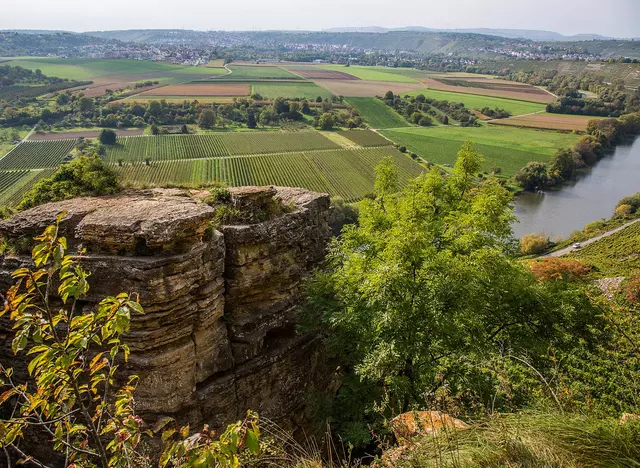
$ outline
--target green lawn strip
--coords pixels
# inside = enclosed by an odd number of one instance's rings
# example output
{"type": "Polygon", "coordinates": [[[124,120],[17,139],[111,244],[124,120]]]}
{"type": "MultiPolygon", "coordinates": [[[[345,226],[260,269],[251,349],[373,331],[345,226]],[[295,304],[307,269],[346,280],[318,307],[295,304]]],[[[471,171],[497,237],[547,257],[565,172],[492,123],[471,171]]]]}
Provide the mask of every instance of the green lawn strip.
{"type": "Polygon", "coordinates": [[[594,268],[594,277],[610,277],[623,276],[628,277],[636,275],[640,272],[640,222],[586,246],[581,250],[570,253],[567,257],[576,259],[594,268]]]}
{"type": "Polygon", "coordinates": [[[461,102],[470,110],[478,109],[479,110],[485,107],[489,107],[493,108],[498,107],[507,110],[513,115],[520,115],[538,112],[545,110],[545,105],[536,103],[496,97],[459,93],[441,91],[429,89],[424,89],[400,94],[404,95],[415,96],[422,94],[427,97],[443,101],[461,102]]]}
{"type": "Polygon", "coordinates": [[[373,128],[387,128],[410,127],[409,123],[392,109],[376,98],[358,97],[351,97],[346,101],[356,109],[364,120],[373,128]]]}
{"type": "Polygon", "coordinates": [[[262,79],[274,78],[301,79],[301,77],[280,67],[270,66],[256,66],[234,65],[232,64],[227,67],[233,72],[229,76],[229,78],[234,79],[248,78],[262,79]]]}
{"type": "Polygon", "coordinates": [[[558,149],[571,146],[578,139],[577,135],[537,131],[532,132],[521,129],[510,129],[506,132],[492,132],[493,127],[453,127],[442,126],[435,128],[419,128],[382,130],[383,135],[419,154],[427,160],[439,164],[454,164],[459,150],[464,141],[468,139],[474,142],[484,158],[483,170],[490,171],[495,167],[501,167],[503,176],[512,176],[529,161],[548,161],[558,149]]]}
{"type": "Polygon", "coordinates": [[[382,67],[351,66],[347,67],[343,65],[319,65],[318,69],[330,70],[342,72],[356,77],[362,80],[374,81],[397,82],[412,83],[416,83],[416,80],[410,77],[388,71],[382,67]]]}

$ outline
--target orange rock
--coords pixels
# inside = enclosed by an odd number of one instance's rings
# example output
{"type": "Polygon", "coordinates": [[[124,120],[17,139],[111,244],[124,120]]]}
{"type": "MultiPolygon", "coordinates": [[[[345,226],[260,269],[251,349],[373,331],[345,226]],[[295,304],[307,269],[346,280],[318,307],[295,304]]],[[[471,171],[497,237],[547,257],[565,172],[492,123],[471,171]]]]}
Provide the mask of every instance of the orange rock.
{"type": "Polygon", "coordinates": [[[440,411],[419,411],[404,413],[398,416],[391,421],[391,426],[394,434],[399,443],[408,444],[417,436],[434,435],[443,430],[456,431],[468,429],[470,427],[462,421],[440,411]]]}

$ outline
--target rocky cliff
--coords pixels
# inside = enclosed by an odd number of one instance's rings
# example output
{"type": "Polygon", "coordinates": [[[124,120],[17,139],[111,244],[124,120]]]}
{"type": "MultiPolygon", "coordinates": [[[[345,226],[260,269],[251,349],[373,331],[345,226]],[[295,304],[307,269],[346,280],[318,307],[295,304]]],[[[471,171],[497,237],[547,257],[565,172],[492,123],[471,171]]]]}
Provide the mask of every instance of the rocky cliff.
{"type": "MultiPolygon", "coordinates": [[[[137,410],[145,417],[169,414],[195,425],[206,423],[218,426],[242,416],[249,408],[292,428],[303,420],[305,395],[312,387],[318,367],[318,341],[315,336],[296,333],[296,313],[301,279],[322,260],[330,231],[328,226],[329,196],[297,189],[264,187],[232,188],[229,204],[244,224],[215,225],[217,208],[207,204],[209,193],[171,189],[143,191],[113,197],[81,198],[38,206],[0,223],[0,235],[13,246],[14,253],[3,258],[0,268],[0,286],[4,291],[11,282],[10,272],[29,260],[29,240],[53,222],[57,213],[67,211],[60,227],[71,249],[87,249],[80,259],[90,273],[91,292],[83,306],[88,308],[107,295],[123,292],[138,292],[146,315],[135,317],[126,339],[133,351],[125,371],[141,376],[136,393],[137,410]]],[[[4,318],[0,325],[5,344],[0,352],[2,362],[11,362],[9,325],[4,318]]]]}

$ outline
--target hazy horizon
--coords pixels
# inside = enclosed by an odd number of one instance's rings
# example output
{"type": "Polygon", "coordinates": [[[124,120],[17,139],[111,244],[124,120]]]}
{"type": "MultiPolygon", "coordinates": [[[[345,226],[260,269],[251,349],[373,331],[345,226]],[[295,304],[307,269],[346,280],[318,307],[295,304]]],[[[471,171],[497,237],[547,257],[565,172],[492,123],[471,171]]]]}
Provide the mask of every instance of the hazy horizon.
{"type": "Polygon", "coordinates": [[[73,0],[31,0],[28,15],[22,14],[23,8],[14,3],[0,19],[0,29],[65,30],[79,32],[102,30],[143,29],[179,29],[244,31],[257,30],[320,30],[338,27],[364,27],[377,26],[390,28],[416,26],[438,29],[475,29],[479,28],[545,30],[568,35],[588,33],[614,37],[640,37],[640,0],[566,0],[562,3],[555,0],[450,0],[446,2],[430,0],[396,0],[391,9],[385,0],[354,0],[347,2],[332,0],[321,2],[282,0],[240,0],[230,3],[201,0],[184,0],[177,2],[163,0],[130,2],[122,0],[112,0],[108,3],[73,0]]]}

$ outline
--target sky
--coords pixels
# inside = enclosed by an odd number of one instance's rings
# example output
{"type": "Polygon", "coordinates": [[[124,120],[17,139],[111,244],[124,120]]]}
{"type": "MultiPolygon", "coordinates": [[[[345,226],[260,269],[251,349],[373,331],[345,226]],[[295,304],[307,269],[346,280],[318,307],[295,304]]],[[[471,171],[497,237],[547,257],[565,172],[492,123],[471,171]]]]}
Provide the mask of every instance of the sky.
{"type": "Polygon", "coordinates": [[[203,30],[252,30],[256,29],[319,30],[334,27],[352,27],[377,26],[389,27],[420,26],[435,28],[501,28],[550,30],[564,34],[594,33],[615,37],[640,37],[640,0],[358,0],[93,0],[30,0],[26,3],[9,0],[0,0],[0,29],[53,29],[74,31],[173,28],[203,30]]]}

